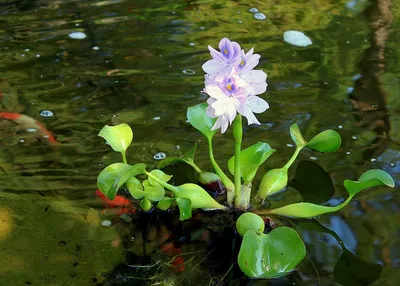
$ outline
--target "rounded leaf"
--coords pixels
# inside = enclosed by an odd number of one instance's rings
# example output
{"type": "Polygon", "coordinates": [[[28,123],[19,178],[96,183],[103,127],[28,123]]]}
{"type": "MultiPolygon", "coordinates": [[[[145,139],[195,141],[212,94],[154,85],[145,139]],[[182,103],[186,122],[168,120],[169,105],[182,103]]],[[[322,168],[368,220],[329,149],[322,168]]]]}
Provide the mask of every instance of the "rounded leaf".
{"type": "Polygon", "coordinates": [[[142,210],[147,212],[151,210],[152,208],[152,203],[146,198],[144,198],[144,199],[140,201],[140,207],[142,210]]]}
{"type": "Polygon", "coordinates": [[[132,177],[126,182],[126,186],[128,189],[128,190],[133,197],[133,198],[137,199],[141,199],[145,196],[141,182],[138,179],[134,177],[132,177]]]}
{"type": "MultiPolygon", "coordinates": [[[[164,182],[168,182],[172,177],[173,176],[168,175],[162,171],[160,170],[154,169],[156,170],[153,170],[149,173],[151,174],[160,180],[164,182]]],[[[152,178],[150,177],[148,177],[148,181],[152,186],[157,187],[162,187],[162,185],[152,178]]]]}
{"type": "Polygon", "coordinates": [[[158,203],[156,207],[161,210],[165,211],[169,209],[174,201],[174,199],[169,197],[163,197],[158,203]]]}
{"type": "Polygon", "coordinates": [[[113,200],[115,197],[118,190],[116,186],[118,185],[119,179],[125,172],[131,168],[131,166],[127,164],[121,163],[115,163],[108,166],[104,169],[102,171],[99,175],[97,179],[97,185],[99,189],[108,199],[113,200]]]}
{"type": "Polygon", "coordinates": [[[236,228],[238,232],[241,236],[244,236],[247,231],[250,230],[254,230],[259,232],[263,232],[265,228],[265,224],[263,219],[260,216],[253,213],[247,212],[249,213],[244,213],[240,216],[236,222],[236,228]]]}
{"type": "Polygon", "coordinates": [[[98,136],[103,137],[112,148],[115,151],[119,152],[124,153],[131,143],[133,138],[133,134],[131,129],[128,124],[123,123],[115,126],[104,126],[99,133],[98,136]]]}
{"type": "Polygon", "coordinates": [[[325,153],[329,153],[337,151],[341,145],[341,138],[339,134],[335,131],[330,129],[322,132],[317,135],[307,143],[307,147],[308,147],[319,152],[325,153]]]}
{"type": "Polygon", "coordinates": [[[252,278],[259,278],[266,279],[279,277],[285,275],[294,270],[297,265],[302,261],[306,253],[305,245],[295,230],[288,227],[278,227],[270,232],[269,234],[265,234],[252,230],[247,231],[244,236],[238,257],[238,264],[242,271],[248,276],[252,278]]]}
{"type": "Polygon", "coordinates": [[[214,136],[217,131],[217,130],[212,131],[211,129],[214,124],[216,120],[216,119],[211,118],[206,114],[206,110],[208,106],[206,103],[202,103],[188,108],[187,113],[187,118],[190,124],[195,128],[200,131],[203,135],[209,139],[210,139],[214,136]]]}
{"type": "Polygon", "coordinates": [[[175,187],[174,194],[177,198],[186,198],[191,200],[191,205],[192,209],[200,208],[205,209],[224,209],[227,207],[222,206],[209,195],[204,189],[197,185],[192,183],[188,183],[177,187],[175,187]]]}
{"type": "Polygon", "coordinates": [[[378,169],[374,169],[367,171],[361,175],[358,181],[346,180],[344,181],[344,185],[346,189],[350,195],[354,195],[363,190],[372,187],[381,185],[385,185],[393,188],[395,185],[393,178],[386,172],[382,170],[378,169]]]}

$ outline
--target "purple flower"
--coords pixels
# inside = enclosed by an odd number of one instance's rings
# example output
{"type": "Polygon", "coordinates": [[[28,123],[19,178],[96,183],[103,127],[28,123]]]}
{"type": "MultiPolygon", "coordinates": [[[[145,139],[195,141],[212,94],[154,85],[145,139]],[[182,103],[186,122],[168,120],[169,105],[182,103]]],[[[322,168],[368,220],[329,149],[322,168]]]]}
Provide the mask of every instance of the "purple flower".
{"type": "Polygon", "coordinates": [[[207,46],[213,59],[206,62],[202,67],[207,74],[214,75],[219,79],[225,78],[229,78],[232,74],[235,68],[235,65],[239,65],[241,58],[241,49],[239,44],[235,42],[231,42],[228,38],[224,38],[220,41],[219,46],[220,52],[216,50],[210,46],[207,46]]]}
{"type": "Polygon", "coordinates": [[[263,112],[270,107],[265,100],[257,96],[265,92],[267,87],[266,79],[267,75],[261,70],[253,70],[255,66],[259,63],[260,55],[254,53],[254,47],[245,54],[237,42],[231,42],[228,38],[223,38],[219,44],[220,52],[208,46],[213,59],[208,61],[203,65],[203,69],[207,74],[205,78],[205,87],[204,92],[211,96],[206,102],[210,105],[207,109],[207,115],[212,118],[218,118],[211,130],[220,129],[223,134],[226,131],[228,126],[232,123],[236,116],[237,112],[247,118],[248,124],[260,124],[254,114],[263,112]]]}

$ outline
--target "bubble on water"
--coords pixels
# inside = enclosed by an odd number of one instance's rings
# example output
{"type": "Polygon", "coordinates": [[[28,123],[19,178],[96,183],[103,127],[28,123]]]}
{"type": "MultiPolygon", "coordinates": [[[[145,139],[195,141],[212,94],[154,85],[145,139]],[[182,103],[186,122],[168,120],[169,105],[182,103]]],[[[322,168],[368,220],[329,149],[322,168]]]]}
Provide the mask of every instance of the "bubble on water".
{"type": "Polygon", "coordinates": [[[33,133],[37,131],[35,128],[29,128],[25,130],[28,131],[26,132],[33,133]]]}
{"type": "Polygon", "coordinates": [[[352,136],[353,141],[354,140],[357,140],[359,138],[356,136],[352,136]]]}
{"type": "Polygon", "coordinates": [[[354,91],[354,87],[348,87],[347,89],[347,93],[352,93],[354,91]]]}
{"type": "Polygon", "coordinates": [[[346,154],[349,155],[352,153],[349,151],[347,151],[346,154]]]}
{"type": "Polygon", "coordinates": [[[21,57],[25,57],[25,54],[21,54],[21,57]]]}
{"type": "Polygon", "coordinates": [[[186,69],[182,70],[182,73],[189,75],[194,75],[195,73],[195,71],[191,69],[186,69]]]}
{"type": "Polygon", "coordinates": [[[158,116],[157,116],[152,119],[154,120],[160,120],[162,118],[158,116]]]}
{"type": "Polygon", "coordinates": [[[238,20],[237,23],[242,24],[244,22],[242,20],[238,20]]]}
{"type": "Polygon", "coordinates": [[[195,46],[195,43],[191,42],[188,44],[191,46],[195,46]]]}
{"type": "Polygon", "coordinates": [[[85,39],[87,37],[86,34],[85,34],[82,32],[73,32],[69,34],[69,37],[72,39],[85,39]]]}
{"type": "Polygon", "coordinates": [[[111,227],[112,226],[112,222],[109,220],[105,220],[101,222],[101,225],[104,227],[111,227]]]}
{"type": "Polygon", "coordinates": [[[97,46],[93,46],[92,49],[94,50],[98,50],[101,49],[97,46]]]}
{"type": "Polygon", "coordinates": [[[373,162],[377,161],[377,159],[373,158],[371,158],[370,161],[373,162]]]}
{"type": "Polygon", "coordinates": [[[286,144],[287,147],[294,147],[294,145],[289,143],[290,144],[286,144]]]}
{"type": "Polygon", "coordinates": [[[201,30],[205,30],[205,27],[201,26],[200,29],[201,30]]]}
{"type": "Polygon", "coordinates": [[[376,104],[372,104],[371,107],[376,108],[378,108],[378,105],[376,104]]]}
{"type": "Polygon", "coordinates": [[[40,56],[40,54],[36,54],[36,57],[39,58],[40,56]]]}
{"type": "Polygon", "coordinates": [[[175,150],[179,150],[180,148],[180,146],[178,145],[174,145],[170,147],[175,150]]]}
{"type": "Polygon", "coordinates": [[[253,7],[254,8],[250,8],[248,11],[252,13],[257,13],[259,10],[257,8],[253,7]]]}
{"type": "Polygon", "coordinates": [[[161,160],[166,158],[166,154],[162,152],[160,152],[156,154],[153,156],[153,159],[157,160],[161,160]]]}
{"type": "Polygon", "coordinates": [[[26,141],[24,139],[20,139],[19,142],[24,143],[26,141]]]}
{"type": "Polygon", "coordinates": [[[257,20],[262,20],[260,21],[267,19],[266,15],[260,12],[256,13],[252,16],[257,20]]]}
{"type": "Polygon", "coordinates": [[[342,125],[338,125],[339,130],[340,129],[343,129],[343,126],[342,125]]]}
{"type": "Polygon", "coordinates": [[[40,112],[40,116],[45,117],[53,117],[54,115],[55,114],[51,111],[49,110],[44,110],[40,112]]]}
{"type": "Polygon", "coordinates": [[[390,167],[395,167],[396,165],[397,164],[391,163],[390,162],[390,167]]]}
{"type": "Polygon", "coordinates": [[[351,41],[346,41],[347,44],[351,43],[349,42],[351,41]]]}
{"type": "Polygon", "coordinates": [[[310,159],[313,160],[317,160],[317,157],[311,156],[310,159]]]}
{"type": "Polygon", "coordinates": [[[27,48],[23,51],[28,52],[31,50],[28,48],[27,48]]]}

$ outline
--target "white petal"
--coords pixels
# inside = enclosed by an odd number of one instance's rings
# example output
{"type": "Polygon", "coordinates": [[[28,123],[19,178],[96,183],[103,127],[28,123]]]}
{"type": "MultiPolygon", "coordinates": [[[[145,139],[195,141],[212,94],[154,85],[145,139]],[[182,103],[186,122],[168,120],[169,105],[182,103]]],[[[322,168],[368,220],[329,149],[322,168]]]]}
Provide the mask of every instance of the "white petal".
{"type": "Polygon", "coordinates": [[[214,85],[209,85],[205,87],[205,91],[209,96],[214,98],[217,99],[224,99],[228,97],[225,94],[218,86],[214,85]]]}
{"type": "Polygon", "coordinates": [[[246,105],[249,107],[252,112],[257,113],[261,113],[265,111],[269,108],[269,104],[263,99],[257,96],[250,96],[247,100],[246,105]]]}
{"type": "Polygon", "coordinates": [[[234,105],[232,104],[227,111],[227,115],[230,123],[231,125],[236,116],[237,112],[234,105]]]}
{"type": "Polygon", "coordinates": [[[213,48],[209,45],[208,48],[210,52],[210,53],[214,60],[215,59],[220,61],[224,61],[224,58],[222,54],[215,49],[213,48]]]}
{"type": "Polygon", "coordinates": [[[252,87],[250,89],[250,93],[251,95],[255,95],[264,94],[262,93],[266,92],[267,87],[267,83],[265,82],[261,83],[252,83],[248,86],[252,87]]]}
{"type": "Polygon", "coordinates": [[[265,72],[261,70],[253,70],[247,73],[241,75],[246,81],[250,83],[253,82],[257,82],[259,83],[264,82],[267,80],[267,76],[265,72]]]}
{"type": "Polygon", "coordinates": [[[261,125],[259,124],[261,124],[257,119],[253,113],[248,106],[247,106],[244,111],[245,114],[243,115],[247,118],[248,124],[248,125],[253,124],[261,125]]]}
{"type": "Polygon", "coordinates": [[[220,116],[229,111],[229,109],[234,109],[233,103],[232,102],[230,98],[226,98],[224,99],[218,100],[211,105],[212,108],[214,109],[215,113],[216,116],[220,116]]]}
{"type": "Polygon", "coordinates": [[[211,74],[215,74],[219,72],[224,69],[225,65],[218,60],[213,59],[208,61],[202,65],[202,68],[206,73],[211,74]]]}
{"type": "Polygon", "coordinates": [[[222,120],[220,116],[216,121],[212,128],[210,129],[212,130],[216,130],[220,128],[221,126],[222,120]]]}
{"type": "Polygon", "coordinates": [[[215,110],[210,106],[208,106],[206,110],[206,113],[208,117],[213,118],[217,117],[215,114],[215,110]]]}
{"type": "Polygon", "coordinates": [[[228,119],[224,116],[222,116],[221,119],[221,133],[225,133],[225,132],[227,129],[229,125],[229,123],[228,119]]]}

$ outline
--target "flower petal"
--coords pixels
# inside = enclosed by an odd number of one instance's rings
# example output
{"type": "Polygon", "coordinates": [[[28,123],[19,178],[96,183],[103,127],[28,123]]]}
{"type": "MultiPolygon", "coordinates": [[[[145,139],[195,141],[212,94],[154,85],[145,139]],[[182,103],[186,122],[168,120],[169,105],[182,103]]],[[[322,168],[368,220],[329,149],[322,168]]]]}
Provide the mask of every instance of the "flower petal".
{"type": "Polygon", "coordinates": [[[212,57],[213,57],[213,59],[221,61],[225,61],[225,60],[222,54],[218,51],[209,45],[208,48],[212,57]]]}
{"type": "Polygon", "coordinates": [[[245,116],[247,118],[248,124],[248,125],[255,124],[259,125],[261,124],[257,119],[251,110],[248,106],[245,106],[244,110],[243,111],[244,114],[242,115],[245,116]]]}
{"type": "Polygon", "coordinates": [[[265,82],[267,78],[267,75],[264,71],[260,70],[251,70],[250,72],[242,74],[241,76],[248,82],[250,83],[255,82],[262,83],[260,82],[265,82]]]}
{"type": "Polygon", "coordinates": [[[219,72],[224,69],[225,65],[218,60],[214,59],[208,61],[202,65],[202,68],[206,73],[211,74],[215,74],[219,72]]]}
{"type": "Polygon", "coordinates": [[[229,125],[229,123],[228,119],[224,116],[222,116],[221,119],[221,133],[225,133],[225,132],[227,129],[229,125]]]}
{"type": "Polygon", "coordinates": [[[211,130],[216,130],[220,128],[221,126],[222,121],[222,117],[219,117],[216,121],[214,125],[212,126],[211,130]]]}
{"type": "Polygon", "coordinates": [[[268,86],[266,82],[262,82],[264,83],[252,83],[248,85],[250,86],[249,91],[250,95],[255,95],[264,94],[262,93],[266,92],[267,86],[268,86]]]}
{"type": "Polygon", "coordinates": [[[215,114],[215,110],[210,106],[209,105],[206,109],[206,113],[208,117],[212,118],[216,118],[217,116],[215,114]]]}
{"type": "Polygon", "coordinates": [[[204,90],[209,96],[214,98],[217,99],[224,99],[228,97],[226,95],[218,86],[214,85],[207,85],[204,90]]]}
{"type": "Polygon", "coordinates": [[[247,100],[246,104],[250,109],[252,112],[257,113],[261,113],[265,111],[269,108],[269,104],[263,99],[257,96],[249,96],[247,100]]]}
{"type": "Polygon", "coordinates": [[[229,111],[229,109],[235,109],[235,108],[231,99],[229,98],[224,98],[226,99],[221,99],[214,102],[211,106],[214,109],[215,113],[216,116],[220,116],[229,111]]]}

